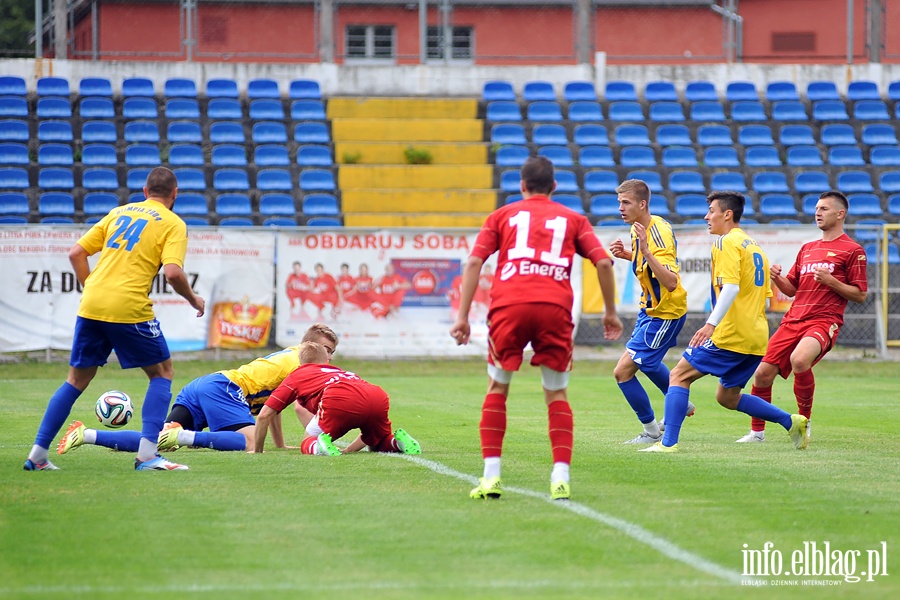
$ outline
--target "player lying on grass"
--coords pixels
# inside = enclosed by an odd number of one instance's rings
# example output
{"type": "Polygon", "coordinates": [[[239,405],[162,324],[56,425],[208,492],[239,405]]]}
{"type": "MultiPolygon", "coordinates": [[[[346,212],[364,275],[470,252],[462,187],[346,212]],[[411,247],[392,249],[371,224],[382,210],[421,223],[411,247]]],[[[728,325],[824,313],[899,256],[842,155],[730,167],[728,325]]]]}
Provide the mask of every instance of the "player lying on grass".
{"type": "MultiPolygon", "coordinates": [[[[225,451],[245,450],[253,446],[255,424],[253,414],[258,413],[270,394],[300,363],[297,345],[254,360],[236,369],[221,371],[197,378],[184,387],[178,395],[158,439],[158,450],[174,450],[182,446],[208,448],[225,451]]],[[[58,453],[63,454],[83,444],[98,445],[121,451],[134,451],[139,443],[140,431],[109,431],[88,429],[79,421],[75,421],[58,444],[58,453]]],[[[326,325],[318,323],[311,326],[304,335],[301,342],[314,341],[322,348],[328,363],[338,343],[337,335],[326,325]]],[[[277,447],[285,447],[280,416],[271,423],[273,441],[277,447]]]]}
{"type": "Polygon", "coordinates": [[[287,406],[296,403],[295,410],[305,423],[307,436],[301,441],[301,453],[336,456],[342,452],[332,443],[351,430],[359,428],[360,435],[344,449],[343,453],[357,452],[367,446],[370,451],[420,454],[421,450],[418,442],[401,428],[393,432],[389,417],[389,396],[383,389],[366,381],[354,374],[328,364],[328,353],[323,345],[313,342],[306,342],[300,345],[300,366],[284,380],[266,401],[258,416],[254,448],[255,452],[263,452],[269,426],[287,406]]]}

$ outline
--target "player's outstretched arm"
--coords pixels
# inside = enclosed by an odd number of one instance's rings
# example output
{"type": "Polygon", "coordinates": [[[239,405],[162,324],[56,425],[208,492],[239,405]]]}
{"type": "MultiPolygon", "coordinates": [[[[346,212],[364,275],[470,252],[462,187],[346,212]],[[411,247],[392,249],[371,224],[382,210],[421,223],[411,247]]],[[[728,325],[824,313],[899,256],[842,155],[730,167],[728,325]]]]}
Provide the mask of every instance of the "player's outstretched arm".
{"type": "Polygon", "coordinates": [[[83,286],[90,273],[90,267],[88,261],[89,253],[81,245],[76,243],[70,250],[69,255],[70,264],[72,264],[75,275],[79,283],[83,286]]]}
{"type": "Polygon", "coordinates": [[[362,435],[360,434],[347,446],[341,450],[341,454],[346,454],[360,451],[366,446],[362,439],[362,435]]]}
{"type": "Polygon", "coordinates": [[[467,261],[462,274],[462,284],[460,294],[460,306],[455,323],[450,330],[450,334],[456,341],[457,345],[464,345],[468,343],[470,334],[469,315],[473,298],[478,285],[478,281],[484,260],[475,256],[470,256],[467,261]]]}
{"type": "Polygon", "coordinates": [[[191,287],[187,277],[182,268],[178,264],[170,263],[163,266],[165,276],[167,281],[178,294],[188,301],[191,306],[197,310],[197,317],[202,317],[205,312],[205,300],[201,297],[195,294],[191,287]]]}
{"type": "Polygon", "coordinates": [[[604,302],[604,315],[602,320],[604,327],[604,338],[610,340],[616,340],[622,335],[623,329],[623,325],[617,314],[615,299],[615,280],[612,259],[600,259],[595,264],[599,283],[604,302]]]}
{"type": "Polygon", "coordinates": [[[277,448],[286,448],[283,432],[281,413],[276,413],[270,423],[271,434],[274,445],[277,448]]]}
{"type": "Polygon", "coordinates": [[[269,406],[263,406],[256,420],[254,447],[252,452],[261,453],[264,451],[264,447],[269,427],[277,412],[269,406]]]}

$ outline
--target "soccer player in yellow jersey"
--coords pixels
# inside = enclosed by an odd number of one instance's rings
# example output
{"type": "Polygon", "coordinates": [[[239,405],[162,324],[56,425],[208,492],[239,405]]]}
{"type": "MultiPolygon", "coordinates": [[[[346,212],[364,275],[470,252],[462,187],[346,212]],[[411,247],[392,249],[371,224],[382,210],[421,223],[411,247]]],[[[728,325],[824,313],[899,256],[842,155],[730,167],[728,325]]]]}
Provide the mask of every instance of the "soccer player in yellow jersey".
{"type": "Polygon", "coordinates": [[[792,415],[756,396],[740,392],[753,375],[767,349],[769,332],[765,311],[767,298],[771,296],[768,259],[757,243],[738,226],[744,210],[745,199],[740,193],[726,191],[714,191],[708,195],[709,208],[706,217],[710,233],[718,236],[712,247],[712,276],[711,297],[713,309],[705,324],[693,336],[681,359],[670,375],[670,386],[666,395],[665,410],[667,418],[666,429],[662,440],[642,450],[652,452],[675,452],[689,397],[689,386],[695,381],[709,374],[720,377],[715,399],[723,406],[768,421],[779,423],[787,430],[796,448],[807,448],[807,419],[799,414],[792,415]]]}
{"type": "MultiPolygon", "coordinates": [[[[627,250],[621,240],[616,240],[609,246],[612,256],[630,261],[641,288],[641,307],[630,339],[626,344],[626,349],[615,368],[614,375],[620,389],[645,430],[626,444],[653,443],[661,439],[661,433],[648,394],[636,377],[637,370],[642,371],[664,395],[669,388],[669,369],[663,362],[667,350],[676,345],[678,335],[684,324],[687,307],[687,294],[680,281],[676,239],[669,222],[649,212],[650,188],[644,181],[631,179],[625,181],[617,187],[620,214],[625,222],[631,225],[631,247],[627,250]]],[[[688,403],[687,416],[694,414],[694,406],[688,403]]]]}
{"type": "Polygon", "coordinates": [[[172,170],[160,167],[150,171],[144,189],[146,200],[117,207],[91,228],[70,250],[69,257],[78,281],[84,286],[76,323],[67,380],[50,399],[36,437],[34,445],[24,465],[25,470],[57,470],[48,459],[48,448],[67,418],[75,402],[114,350],[123,368],[141,367],[150,380],[142,409],[142,431],[135,466],[135,470],[186,470],[187,466],[170,463],[157,454],[157,441],[171,398],[171,384],[174,373],[168,347],[153,312],[148,294],[153,280],[161,266],[170,286],[196,310],[198,318],[205,313],[205,301],[192,290],[183,268],[187,245],[186,224],[171,211],[177,194],[177,180],[172,170]],[[100,258],[92,272],[87,257],[100,252],[100,258]]]}

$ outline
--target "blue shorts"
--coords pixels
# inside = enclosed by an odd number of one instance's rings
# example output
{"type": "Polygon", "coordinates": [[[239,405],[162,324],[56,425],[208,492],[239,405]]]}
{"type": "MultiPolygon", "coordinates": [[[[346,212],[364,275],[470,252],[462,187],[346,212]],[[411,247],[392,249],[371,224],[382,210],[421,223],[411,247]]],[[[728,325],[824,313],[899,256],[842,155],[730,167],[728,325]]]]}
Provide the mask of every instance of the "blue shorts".
{"type": "Polygon", "coordinates": [[[718,376],[724,388],[744,387],[753,375],[763,356],[744,354],[718,348],[708,339],[703,345],[699,347],[686,349],[682,356],[700,373],[718,376]]]}
{"type": "Polygon", "coordinates": [[[194,379],[181,390],[173,403],[187,408],[193,418],[195,431],[200,431],[208,427],[212,432],[233,430],[239,425],[249,426],[255,424],[255,420],[251,413],[241,388],[219,372],[194,379]]]}
{"type": "Polygon", "coordinates": [[[129,324],[105,322],[79,316],[76,321],[70,361],[70,366],[77,368],[87,368],[105,365],[111,352],[115,351],[122,368],[144,367],[164,362],[170,358],[170,352],[157,320],[153,319],[146,322],[129,324]]]}
{"type": "Polygon", "coordinates": [[[642,370],[646,368],[655,369],[663,360],[668,349],[676,345],[678,336],[686,320],[686,315],[676,319],[663,319],[649,316],[642,309],[638,315],[632,335],[626,344],[626,348],[634,361],[642,370]]]}

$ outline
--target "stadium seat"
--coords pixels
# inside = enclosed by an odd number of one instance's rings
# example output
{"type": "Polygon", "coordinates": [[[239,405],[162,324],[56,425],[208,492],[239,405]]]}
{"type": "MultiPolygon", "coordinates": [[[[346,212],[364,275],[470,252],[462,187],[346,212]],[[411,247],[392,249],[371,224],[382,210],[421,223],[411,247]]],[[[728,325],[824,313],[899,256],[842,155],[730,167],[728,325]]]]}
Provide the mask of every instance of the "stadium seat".
{"type": "Polygon", "coordinates": [[[760,167],[779,167],[783,165],[778,150],[774,146],[764,145],[760,146],[751,146],[746,149],[744,161],[746,166],[755,168],[760,167]]]}
{"type": "Polygon", "coordinates": [[[709,207],[705,195],[689,193],[676,196],[675,201],[675,213],[683,217],[702,217],[707,214],[709,207]]]}
{"type": "Polygon", "coordinates": [[[699,172],[687,171],[674,171],[669,176],[668,189],[675,194],[692,193],[704,193],[705,189],[702,176],[699,172]]]}
{"type": "Polygon", "coordinates": [[[556,168],[565,167],[570,167],[574,166],[574,163],[571,152],[567,146],[561,146],[551,145],[549,146],[543,146],[538,149],[538,155],[548,158],[556,168]]]}
{"type": "Polygon", "coordinates": [[[296,227],[297,225],[296,219],[291,217],[270,217],[265,219],[262,224],[265,227],[296,227]]]}
{"type": "Polygon", "coordinates": [[[778,193],[782,193],[786,194],[790,191],[785,174],[780,171],[762,171],[754,174],[752,178],[752,187],[758,194],[778,193]]]}
{"type": "Polygon", "coordinates": [[[677,92],[673,83],[669,81],[651,81],[646,84],[645,89],[644,97],[647,102],[657,102],[661,101],[668,102],[678,102],[678,97],[677,92]]]}
{"type": "Polygon", "coordinates": [[[215,213],[220,216],[252,216],[252,209],[249,196],[242,194],[231,193],[229,194],[222,194],[217,197],[215,201],[215,213]]]}
{"type": "Polygon", "coordinates": [[[135,143],[145,142],[146,143],[159,143],[160,137],[158,127],[156,121],[133,121],[125,123],[124,136],[125,141],[135,143]]]}
{"type": "Polygon", "coordinates": [[[712,82],[703,80],[697,81],[689,81],[686,86],[685,91],[685,99],[690,102],[711,101],[719,101],[719,96],[712,82]]]}
{"type": "MultiPolygon", "coordinates": [[[[108,121],[89,121],[82,124],[81,140],[85,143],[93,143],[97,142],[106,143],[115,143],[118,138],[115,124],[108,121]]],[[[72,141],[70,136],[69,141],[72,141]]]]}
{"type": "Polygon", "coordinates": [[[201,146],[195,144],[177,144],[169,147],[168,163],[172,166],[203,166],[205,162],[201,146]]]}
{"type": "Polygon", "coordinates": [[[623,125],[616,127],[614,134],[616,143],[622,146],[634,146],[639,145],[650,146],[651,144],[647,128],[643,125],[623,125]]]}
{"type": "Polygon", "coordinates": [[[892,144],[887,146],[876,146],[871,148],[870,155],[870,163],[875,166],[900,166],[900,147],[892,144]]]}
{"type": "MultiPolygon", "coordinates": [[[[874,264],[880,264],[882,261],[880,243],[870,243],[865,246],[866,253],[868,262],[874,264]]],[[[888,251],[887,264],[900,264],[900,248],[891,242],[888,246],[888,251]]]]}
{"type": "Polygon", "coordinates": [[[560,105],[554,101],[535,101],[528,105],[527,110],[527,119],[531,121],[540,122],[557,122],[562,121],[562,113],[560,105]]]}
{"type": "Polygon", "coordinates": [[[119,206],[119,201],[116,194],[105,192],[92,192],[85,194],[83,200],[83,210],[86,215],[105,215],[118,206],[119,206]]]}
{"type": "MultiPolygon", "coordinates": [[[[130,190],[142,190],[146,184],[146,180],[151,170],[150,168],[134,168],[128,170],[126,174],[126,187],[130,190]]],[[[179,178],[178,185],[179,189],[183,188],[182,182],[179,178]]]]}
{"type": "Polygon", "coordinates": [[[656,131],[656,143],[663,147],[668,146],[690,146],[692,143],[690,132],[686,126],[673,124],[659,126],[656,131]]]}
{"type": "Polygon", "coordinates": [[[66,216],[50,216],[48,217],[44,217],[40,219],[40,224],[45,225],[63,225],[74,224],[74,218],[66,216]]]}
{"type": "Polygon", "coordinates": [[[208,216],[209,210],[206,198],[203,194],[195,193],[179,193],[176,198],[175,203],[173,208],[174,212],[180,216],[188,216],[192,215],[201,216],[208,216]]]}
{"type": "Polygon", "coordinates": [[[757,101],[739,101],[731,104],[731,116],[733,121],[745,122],[748,121],[768,121],[761,102],[757,101]]]}
{"type": "Polygon", "coordinates": [[[21,189],[27,189],[29,186],[28,172],[23,168],[17,167],[10,167],[8,168],[0,168],[0,190],[21,189]]]}
{"type": "Polygon", "coordinates": [[[307,219],[306,226],[311,227],[341,227],[342,225],[340,219],[336,217],[322,216],[318,216],[307,219]]]}
{"type": "Polygon", "coordinates": [[[772,119],[776,121],[807,121],[809,117],[802,102],[796,101],[779,101],[772,104],[772,119]]]}
{"type": "Polygon", "coordinates": [[[539,145],[567,145],[568,141],[565,127],[561,125],[549,124],[541,124],[535,126],[532,132],[532,143],[539,145]]]}
{"type": "Polygon", "coordinates": [[[556,94],[552,83],[548,81],[529,81],[524,84],[522,97],[526,102],[545,101],[556,101],[556,94]]]}
{"type": "Polygon", "coordinates": [[[66,168],[61,168],[50,167],[40,169],[38,175],[38,187],[42,189],[59,190],[71,190],[75,187],[73,170],[66,168]]]}
{"type": "Polygon", "coordinates": [[[122,95],[124,98],[139,97],[152,97],[156,94],[152,80],[145,78],[128,78],[123,80],[122,85],[122,95]]]}
{"type": "Polygon", "coordinates": [[[521,178],[519,170],[506,170],[501,173],[500,180],[500,187],[501,191],[511,193],[520,192],[521,178]]]}
{"type": "Polygon", "coordinates": [[[641,106],[638,102],[628,101],[618,101],[609,105],[608,111],[609,119],[613,121],[644,121],[644,115],[641,106]]]}
{"type": "Polygon", "coordinates": [[[284,123],[265,121],[254,123],[251,135],[253,142],[258,144],[273,143],[284,144],[288,141],[286,129],[284,123]]]}
{"type": "Polygon", "coordinates": [[[707,167],[714,168],[731,168],[741,166],[736,149],[730,146],[710,146],[704,150],[704,162],[707,167]]]}
{"type": "Polygon", "coordinates": [[[639,170],[626,173],[626,179],[637,179],[646,182],[652,193],[662,193],[663,189],[660,174],[655,171],[639,170]]]}
{"type": "Polygon", "coordinates": [[[301,208],[302,212],[306,215],[315,216],[336,216],[340,214],[340,211],[337,200],[332,194],[309,194],[303,197],[301,208]]]}
{"type": "Polygon", "coordinates": [[[621,149],[620,160],[621,166],[628,168],[647,168],[656,167],[657,163],[654,150],[648,146],[625,146],[621,149]]]}
{"type": "Polygon", "coordinates": [[[838,190],[846,194],[868,192],[874,192],[871,177],[867,172],[859,170],[838,172],[836,180],[836,186],[838,190]]]}
{"type": "Polygon", "coordinates": [[[183,98],[197,98],[197,89],[194,81],[186,78],[169,78],[164,85],[164,95],[168,98],[182,97],[183,98]]]}
{"type": "Polygon", "coordinates": [[[134,192],[130,193],[127,199],[126,203],[130,204],[133,203],[142,202],[145,198],[143,191],[134,192]]]}
{"type": "Polygon", "coordinates": [[[0,214],[5,216],[18,214],[27,215],[30,211],[27,194],[19,192],[0,192],[0,214]]]}
{"type": "Polygon", "coordinates": [[[609,140],[608,133],[606,127],[601,125],[587,124],[576,126],[574,132],[574,143],[580,146],[597,145],[609,145],[609,140]]]}
{"type": "Polygon", "coordinates": [[[690,118],[692,121],[705,122],[721,122],[726,120],[723,106],[718,100],[713,101],[702,101],[693,103],[690,108],[690,118]]]}
{"type": "Polygon", "coordinates": [[[39,119],[68,119],[72,117],[72,112],[71,105],[68,98],[46,97],[37,99],[36,114],[39,119]]]}
{"type": "Polygon", "coordinates": [[[882,100],[862,100],[854,103],[853,115],[855,119],[869,121],[878,120],[882,120],[886,121],[890,119],[890,115],[888,111],[887,106],[882,100]]]}
{"type": "Polygon", "coordinates": [[[322,169],[308,169],[301,172],[299,184],[300,189],[306,191],[320,191],[333,192],[336,188],[334,177],[331,171],[322,169]]]}
{"type": "Polygon", "coordinates": [[[778,218],[770,221],[769,224],[779,226],[800,226],[804,224],[800,220],[793,218],[778,218]]]}
{"type": "Polygon", "coordinates": [[[261,196],[259,202],[259,213],[263,216],[288,216],[293,217],[296,215],[296,211],[293,197],[291,195],[282,193],[268,193],[261,196]]]}
{"type": "Polygon", "coordinates": [[[310,166],[331,166],[333,161],[330,149],[326,146],[316,145],[305,145],[298,148],[297,157],[297,162],[301,167],[310,166]]]}
{"type": "Polygon", "coordinates": [[[169,143],[189,143],[198,144],[203,141],[202,134],[199,123],[192,121],[173,121],[168,123],[166,136],[169,143]]]}
{"type": "Polygon", "coordinates": [[[123,103],[122,112],[122,116],[126,119],[154,119],[158,118],[158,108],[155,100],[149,98],[137,97],[132,98],[126,98],[123,103]]]}
{"type": "Polygon", "coordinates": [[[801,167],[808,167],[823,166],[823,160],[817,146],[813,145],[799,145],[787,147],[787,162],[788,166],[801,167]]]}
{"type": "Polygon", "coordinates": [[[860,147],[856,145],[848,146],[831,146],[828,150],[828,161],[830,165],[837,167],[844,167],[865,166],[866,163],[863,157],[862,151],[860,147]]]}
{"type": "Polygon", "coordinates": [[[795,192],[801,194],[814,193],[819,194],[831,189],[828,176],[824,171],[805,171],[799,173],[795,176],[794,187],[795,192]]]}
{"type": "Polygon", "coordinates": [[[595,102],[599,100],[593,83],[589,81],[571,81],[564,84],[564,99],[570,103],[582,101],[586,101],[595,102]]]}
{"type": "Polygon", "coordinates": [[[54,144],[43,144],[39,147],[38,156],[38,164],[49,166],[72,166],[74,162],[72,147],[67,144],[54,144]]]}
{"type": "MultiPolygon", "coordinates": [[[[853,235],[859,243],[864,244],[880,240],[884,225],[888,222],[884,219],[860,219],[855,224],[858,228],[853,231],[853,235]]],[[[854,207],[851,203],[851,209],[854,207]]],[[[881,214],[879,205],[879,214],[881,214]]]]}
{"type": "MultiPolygon", "coordinates": [[[[17,143],[2,143],[0,146],[0,165],[29,165],[31,161],[28,152],[28,148],[25,144],[17,143]]],[[[71,149],[69,149],[70,153],[71,156],[71,149]]]]}
{"type": "Polygon", "coordinates": [[[807,125],[785,125],[780,128],[779,135],[779,142],[784,146],[804,145],[809,146],[813,146],[817,143],[813,135],[812,129],[807,125]]]}
{"type": "Polygon", "coordinates": [[[637,102],[638,98],[636,92],[634,84],[629,81],[617,81],[608,81],[605,86],[605,92],[604,96],[606,101],[611,102],[626,101],[637,102]]]}
{"type": "Polygon", "coordinates": [[[814,102],[824,100],[840,100],[840,96],[834,82],[830,81],[812,81],[807,86],[807,98],[810,102],[814,102]]]}
{"type": "Polygon", "coordinates": [[[813,119],[823,121],[848,120],[849,116],[842,101],[835,101],[823,100],[813,103],[813,119]]]}
{"type": "Polygon", "coordinates": [[[188,228],[199,227],[206,227],[210,226],[210,223],[208,217],[192,216],[182,218],[188,228]]]}
{"type": "Polygon", "coordinates": [[[165,114],[166,118],[171,120],[178,119],[200,119],[200,114],[199,105],[196,99],[190,99],[183,98],[168,100],[165,106],[165,114]]]}
{"type": "Polygon", "coordinates": [[[322,100],[322,95],[318,81],[309,79],[297,79],[291,81],[289,85],[289,98],[293,100],[303,99],[322,100]]]}
{"type": "Polygon", "coordinates": [[[110,98],[100,97],[83,97],[80,102],[79,107],[79,115],[84,119],[111,119],[116,117],[113,103],[110,98]]]}
{"type": "Polygon", "coordinates": [[[660,195],[651,196],[649,207],[651,214],[665,217],[670,214],[668,203],[665,197],[660,195]]]}
{"type": "MultiPolygon", "coordinates": [[[[251,120],[260,121],[276,121],[285,119],[284,107],[280,101],[268,99],[251,100],[248,113],[251,120]]],[[[294,106],[298,103],[303,102],[315,102],[313,101],[295,101],[292,107],[292,118],[299,120],[314,120],[316,119],[303,116],[293,117],[294,106]]]]}
{"type": "Polygon", "coordinates": [[[594,170],[585,172],[584,177],[584,190],[591,193],[614,193],[620,182],[616,172],[609,170],[594,170]]]}
{"type": "Polygon", "coordinates": [[[495,101],[488,103],[486,110],[486,120],[494,122],[503,122],[510,121],[517,122],[522,120],[522,116],[520,108],[516,102],[510,101],[495,101]]]}
{"type": "Polygon", "coordinates": [[[699,167],[696,153],[692,147],[670,146],[663,149],[662,158],[662,162],[663,166],[671,168],[686,167],[699,167]]]}
{"type": "Polygon", "coordinates": [[[830,124],[823,127],[821,131],[821,143],[827,146],[840,145],[855,145],[858,143],[852,126],[844,124],[830,124]]]}
{"type": "Polygon", "coordinates": [[[793,197],[785,193],[769,193],[760,196],[760,214],[769,217],[793,217],[797,215],[797,211],[795,206],[793,197]]]}
{"type": "Polygon", "coordinates": [[[863,126],[861,138],[862,143],[870,146],[881,145],[898,145],[898,139],[893,126],[889,124],[868,124],[863,126]]]}
{"type": "Polygon", "coordinates": [[[211,120],[239,120],[243,118],[243,114],[241,106],[238,100],[233,98],[216,98],[209,101],[207,109],[207,117],[211,120]]]}
{"type": "Polygon", "coordinates": [[[237,99],[239,95],[237,84],[235,80],[221,78],[219,79],[211,79],[207,81],[206,88],[206,94],[208,98],[222,98],[237,99]]]}
{"type": "Polygon", "coordinates": [[[0,97],[0,117],[28,117],[29,114],[27,100],[23,97],[17,97],[8,96],[4,97],[0,97]]]}
{"type": "Polygon", "coordinates": [[[726,89],[726,98],[729,102],[752,101],[759,101],[759,95],[754,83],[749,81],[732,81],[727,84],[726,89]]]}
{"type": "Polygon", "coordinates": [[[726,190],[740,192],[746,192],[747,188],[746,181],[743,173],[727,171],[712,174],[710,181],[710,188],[717,190],[726,190]]]}
{"type": "Polygon", "coordinates": [[[486,81],[483,86],[482,99],[487,102],[500,101],[516,101],[516,96],[512,84],[507,81],[486,81]]]}
{"type": "Polygon", "coordinates": [[[49,96],[55,96],[68,97],[70,94],[70,87],[67,79],[59,77],[42,77],[38,79],[36,86],[36,93],[38,97],[49,96]]]}
{"type": "Polygon", "coordinates": [[[723,125],[703,125],[698,128],[697,137],[698,143],[702,146],[729,146],[733,144],[733,140],[731,132],[729,128],[723,125]]]}
{"type": "Polygon", "coordinates": [[[887,201],[888,213],[894,216],[900,216],[900,194],[894,194],[889,196],[887,201]]]}
{"type": "Polygon", "coordinates": [[[27,95],[27,89],[25,81],[23,78],[15,76],[0,76],[0,96],[21,96],[23,97],[27,95]]]}
{"type": "Polygon", "coordinates": [[[9,119],[0,121],[0,142],[27,142],[29,139],[29,127],[26,121],[14,119],[9,119]]]}
{"type": "Polygon", "coordinates": [[[600,218],[615,217],[621,217],[619,210],[619,204],[617,194],[598,194],[591,197],[589,206],[591,214],[600,218]]]}
{"type": "Polygon", "coordinates": [[[877,84],[873,81],[859,80],[849,82],[848,86],[847,95],[848,100],[852,101],[869,100],[880,100],[880,95],[877,84]]]}
{"type": "Polygon", "coordinates": [[[879,187],[881,191],[886,194],[892,194],[900,192],[900,171],[887,171],[880,174],[879,179],[879,187]]]}
{"type": "Polygon", "coordinates": [[[577,101],[569,104],[568,109],[568,119],[574,122],[594,122],[603,120],[603,116],[600,104],[595,101],[577,101]]]}
{"type": "Polygon", "coordinates": [[[774,145],[774,141],[772,135],[772,131],[768,125],[744,125],[739,128],[738,135],[738,142],[744,146],[761,145],[774,145]]]}
{"type": "Polygon", "coordinates": [[[243,167],[247,165],[246,149],[241,145],[229,144],[221,144],[212,146],[211,160],[212,166],[234,167],[238,166],[243,167]]]}
{"type": "Polygon", "coordinates": [[[307,123],[298,123],[294,129],[294,141],[300,144],[309,143],[321,143],[326,144],[331,142],[330,134],[325,123],[317,122],[311,122],[307,123]]]}
{"type": "MultiPolygon", "coordinates": [[[[895,102],[900,101],[900,80],[897,80],[890,83],[888,87],[888,91],[887,95],[889,99],[895,102]]],[[[0,93],[4,93],[1,90],[0,93]]]]}
{"type": "Polygon", "coordinates": [[[801,201],[802,213],[806,215],[815,215],[816,210],[816,206],[818,202],[819,198],[819,193],[811,193],[803,195],[801,201]]]}
{"type": "Polygon", "coordinates": [[[221,227],[253,227],[255,222],[249,217],[224,217],[219,220],[218,225],[221,227]]]}
{"type": "Polygon", "coordinates": [[[260,78],[250,80],[247,87],[247,96],[249,100],[260,99],[280,99],[281,95],[279,89],[278,82],[273,79],[260,78]]]}
{"type": "Polygon", "coordinates": [[[790,81],[775,81],[767,83],[766,90],[766,98],[769,102],[790,101],[799,101],[799,96],[795,84],[790,81]]]}
{"type": "Polygon", "coordinates": [[[119,184],[117,174],[114,168],[93,168],[85,169],[82,174],[82,186],[87,190],[118,190],[119,184]]]}
{"type": "Polygon", "coordinates": [[[126,147],[125,156],[125,164],[131,166],[159,166],[161,162],[158,146],[145,144],[134,144],[126,147]]]}
{"type": "MultiPolygon", "coordinates": [[[[290,166],[290,160],[288,154],[287,147],[275,144],[269,144],[265,145],[259,145],[254,148],[254,157],[253,162],[259,167],[286,167],[290,166]]],[[[329,155],[329,165],[331,164],[330,159],[330,152],[329,155]]]]}
{"type": "Polygon", "coordinates": [[[205,192],[207,188],[206,180],[202,170],[193,168],[178,168],[173,170],[177,180],[179,191],[194,191],[205,192]]]}
{"type": "Polygon", "coordinates": [[[291,119],[305,121],[323,121],[327,119],[324,105],[321,100],[294,100],[291,105],[291,119]]]}
{"type": "Polygon", "coordinates": [[[556,191],[558,193],[576,193],[580,191],[576,176],[574,172],[568,170],[556,169],[555,174],[557,184],[556,191]]]}
{"type": "Polygon", "coordinates": [[[491,130],[491,142],[497,144],[505,144],[526,145],[527,141],[525,135],[523,126],[518,124],[501,124],[499,125],[494,125],[491,130]]]}
{"type": "Polygon", "coordinates": [[[579,195],[573,194],[552,194],[552,200],[580,214],[585,214],[583,203],[579,195]]]}
{"type": "Polygon", "coordinates": [[[497,166],[506,167],[521,167],[525,161],[531,154],[528,148],[524,145],[503,145],[497,151],[495,157],[495,162],[497,166]]]}
{"type": "Polygon", "coordinates": [[[580,148],[578,161],[580,166],[585,168],[610,167],[616,166],[612,151],[608,146],[585,146],[580,148]]]}
{"type": "Polygon", "coordinates": [[[849,208],[847,215],[857,217],[867,217],[882,216],[883,212],[880,201],[878,196],[873,193],[853,193],[848,196],[849,208]]]}
{"type": "MultiPolygon", "coordinates": [[[[228,192],[239,191],[249,191],[250,187],[249,178],[246,170],[237,168],[223,168],[216,170],[213,174],[213,188],[218,191],[228,192]]],[[[260,172],[258,179],[262,173],[260,172]]]]}
{"type": "Polygon", "coordinates": [[[685,116],[682,106],[676,102],[669,102],[661,101],[651,103],[649,109],[649,116],[651,121],[666,122],[678,122],[685,121],[685,116]]]}
{"type": "MultiPolygon", "coordinates": [[[[225,143],[238,143],[243,144],[246,140],[242,124],[237,122],[225,121],[220,122],[214,122],[210,124],[209,131],[209,142],[214,144],[225,143]]],[[[253,128],[261,124],[257,123],[253,128]]]]}

